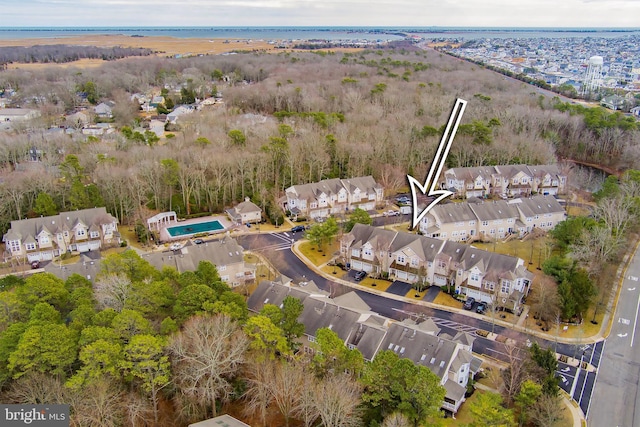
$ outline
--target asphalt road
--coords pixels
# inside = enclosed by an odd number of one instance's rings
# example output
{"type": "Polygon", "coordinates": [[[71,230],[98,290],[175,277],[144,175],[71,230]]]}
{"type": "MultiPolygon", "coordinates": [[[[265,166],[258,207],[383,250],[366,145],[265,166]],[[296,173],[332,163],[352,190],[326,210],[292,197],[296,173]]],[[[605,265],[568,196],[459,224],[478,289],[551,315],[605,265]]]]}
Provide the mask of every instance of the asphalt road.
{"type": "MultiPolygon", "coordinates": [[[[481,319],[460,313],[446,311],[405,302],[360,290],[355,291],[370,307],[373,311],[391,319],[402,320],[410,317],[431,318],[444,332],[454,336],[459,330],[471,333],[475,338],[473,349],[476,353],[503,361],[509,360],[503,343],[478,336],[473,333],[479,329],[495,332],[499,335],[513,340],[523,346],[528,342],[536,342],[543,348],[552,347],[558,353],[573,357],[579,357],[597,367],[600,362],[603,343],[591,344],[567,344],[541,338],[514,330],[492,322],[490,314],[481,319]]],[[[245,249],[262,253],[280,273],[290,278],[295,282],[313,280],[321,289],[329,291],[333,297],[355,290],[336,281],[328,280],[307,267],[291,250],[292,243],[303,237],[303,233],[282,232],[278,233],[256,234],[240,236],[236,239],[245,249]]],[[[580,373],[576,368],[560,363],[557,374],[560,380],[560,386],[572,395],[586,414],[596,376],[595,372],[587,372],[581,368],[580,373]]],[[[356,284],[353,270],[346,274],[341,270],[337,270],[338,277],[356,284]]],[[[604,426],[609,424],[592,424],[596,426],[604,426]]],[[[383,219],[390,220],[397,217],[383,219]]]]}
{"type": "Polygon", "coordinates": [[[627,270],[621,289],[610,335],[606,341],[606,348],[602,354],[600,367],[594,391],[592,404],[587,413],[587,421],[589,426],[636,427],[640,426],[640,396],[639,392],[640,370],[640,331],[638,321],[640,305],[640,255],[636,251],[627,270]]]}

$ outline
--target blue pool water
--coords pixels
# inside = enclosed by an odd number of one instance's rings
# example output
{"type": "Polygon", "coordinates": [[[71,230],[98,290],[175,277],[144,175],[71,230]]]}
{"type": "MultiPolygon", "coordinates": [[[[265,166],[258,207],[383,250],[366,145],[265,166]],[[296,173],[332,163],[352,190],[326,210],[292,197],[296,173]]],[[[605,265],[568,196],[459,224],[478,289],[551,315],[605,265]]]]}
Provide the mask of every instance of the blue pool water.
{"type": "Polygon", "coordinates": [[[217,231],[224,230],[224,226],[217,220],[179,226],[166,227],[168,232],[172,237],[184,236],[207,232],[217,231]]]}

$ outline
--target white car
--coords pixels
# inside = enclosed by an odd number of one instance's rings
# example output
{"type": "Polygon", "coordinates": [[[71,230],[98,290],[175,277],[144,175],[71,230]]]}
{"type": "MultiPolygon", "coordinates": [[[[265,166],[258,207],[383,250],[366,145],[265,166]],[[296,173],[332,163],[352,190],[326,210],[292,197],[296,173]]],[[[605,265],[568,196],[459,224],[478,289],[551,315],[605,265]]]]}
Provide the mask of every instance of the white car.
{"type": "Polygon", "coordinates": [[[390,210],[383,213],[384,216],[398,216],[400,215],[400,211],[390,210]]]}
{"type": "Polygon", "coordinates": [[[180,250],[182,247],[183,246],[179,243],[175,243],[170,245],[170,250],[175,251],[180,250]]]}

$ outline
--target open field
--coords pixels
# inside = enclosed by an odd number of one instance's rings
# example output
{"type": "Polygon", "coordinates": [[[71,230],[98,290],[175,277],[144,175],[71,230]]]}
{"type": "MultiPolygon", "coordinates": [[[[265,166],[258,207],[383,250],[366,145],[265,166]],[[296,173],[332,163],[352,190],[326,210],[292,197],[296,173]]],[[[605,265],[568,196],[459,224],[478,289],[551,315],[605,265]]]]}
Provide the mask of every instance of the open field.
{"type": "MultiPolygon", "coordinates": [[[[208,55],[214,55],[238,51],[245,51],[278,52],[289,51],[293,49],[280,49],[264,40],[218,39],[186,38],[178,38],[162,36],[144,37],[135,37],[120,35],[90,35],[86,36],[80,36],[11,40],[0,40],[0,47],[17,46],[54,45],[63,44],[81,46],[112,47],[116,46],[132,48],[146,48],[157,52],[157,56],[166,57],[208,55]]],[[[60,64],[46,63],[16,63],[8,65],[8,69],[35,69],[53,66],[64,67],[96,67],[108,62],[98,59],[83,59],[76,61],[60,64]]],[[[355,51],[361,49],[345,48],[333,48],[329,51],[355,51]]]]}

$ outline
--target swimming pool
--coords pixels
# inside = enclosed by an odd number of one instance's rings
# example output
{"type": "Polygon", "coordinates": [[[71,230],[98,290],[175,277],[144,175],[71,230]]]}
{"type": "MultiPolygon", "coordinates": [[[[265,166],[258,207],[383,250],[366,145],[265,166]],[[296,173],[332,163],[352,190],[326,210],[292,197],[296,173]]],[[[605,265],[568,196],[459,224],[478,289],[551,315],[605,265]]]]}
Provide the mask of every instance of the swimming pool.
{"type": "Polygon", "coordinates": [[[217,219],[212,221],[197,223],[190,224],[178,226],[167,227],[167,231],[171,237],[185,236],[208,232],[224,230],[224,226],[217,219]]]}

